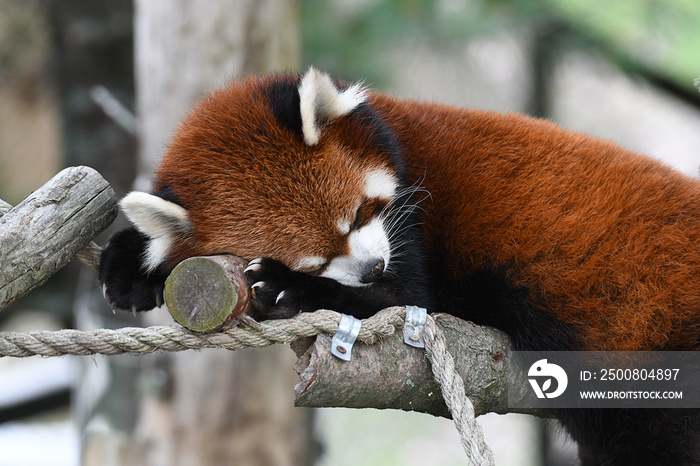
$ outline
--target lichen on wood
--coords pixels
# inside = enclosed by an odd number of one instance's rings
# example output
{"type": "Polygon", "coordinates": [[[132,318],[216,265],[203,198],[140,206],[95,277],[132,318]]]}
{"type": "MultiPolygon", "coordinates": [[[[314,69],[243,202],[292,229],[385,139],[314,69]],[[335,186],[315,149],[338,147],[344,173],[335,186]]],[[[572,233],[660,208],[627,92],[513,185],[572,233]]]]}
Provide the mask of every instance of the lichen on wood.
{"type": "Polygon", "coordinates": [[[250,293],[249,288],[243,275],[243,271],[248,262],[236,256],[222,255],[220,256],[206,256],[189,258],[179,264],[170,274],[165,285],[164,298],[170,312],[176,322],[193,331],[206,333],[222,330],[237,317],[247,310],[250,293]]]}

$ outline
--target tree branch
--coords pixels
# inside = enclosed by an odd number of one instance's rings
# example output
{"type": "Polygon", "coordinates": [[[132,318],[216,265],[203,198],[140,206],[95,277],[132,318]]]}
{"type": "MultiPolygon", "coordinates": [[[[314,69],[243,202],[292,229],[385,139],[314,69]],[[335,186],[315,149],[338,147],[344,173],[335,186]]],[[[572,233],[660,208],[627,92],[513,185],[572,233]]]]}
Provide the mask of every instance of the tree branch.
{"type": "MultiPolygon", "coordinates": [[[[404,345],[402,333],[397,333],[375,345],[354,344],[351,362],[340,361],[331,354],[331,336],[321,334],[304,346],[297,344],[295,348],[299,359],[295,367],[300,379],[295,387],[296,405],[306,407],[332,407],[397,409],[422,412],[445,417],[450,416],[437,384],[434,380],[424,350],[404,345]]],[[[454,358],[458,371],[465,383],[466,393],[474,405],[476,414],[520,412],[542,416],[548,415],[541,410],[515,410],[508,407],[508,385],[523,387],[522,396],[526,387],[525,378],[510,359],[511,344],[507,336],[501,332],[487,327],[482,327],[446,314],[437,314],[435,319],[446,338],[448,349],[454,358]]]]}
{"type": "Polygon", "coordinates": [[[109,225],[117,215],[117,209],[114,191],[98,172],[88,167],[72,167],[64,170],[0,218],[0,310],[45,282],[50,276],[69,262],[73,256],[109,225]]]}
{"type": "MultiPolygon", "coordinates": [[[[354,345],[351,362],[341,361],[331,354],[331,336],[325,333],[292,344],[299,359],[294,368],[300,376],[295,389],[296,406],[313,407],[339,407],[413,410],[449,418],[449,413],[431,371],[424,350],[405,345],[400,331],[376,344],[368,345],[358,342],[354,345]]],[[[219,331],[245,316],[249,298],[243,275],[245,261],[231,256],[213,256],[189,259],[178,266],[166,283],[165,301],[175,320],[191,330],[199,332],[219,331]],[[215,299],[218,295],[229,298],[215,299]]],[[[511,342],[505,334],[492,328],[478,326],[446,314],[436,315],[436,321],[446,338],[448,349],[455,359],[458,371],[465,382],[465,389],[475,408],[476,414],[518,412],[546,416],[542,410],[515,410],[508,407],[508,385],[522,387],[523,392],[514,395],[519,399],[528,385],[525,378],[511,361],[511,342]]]]}

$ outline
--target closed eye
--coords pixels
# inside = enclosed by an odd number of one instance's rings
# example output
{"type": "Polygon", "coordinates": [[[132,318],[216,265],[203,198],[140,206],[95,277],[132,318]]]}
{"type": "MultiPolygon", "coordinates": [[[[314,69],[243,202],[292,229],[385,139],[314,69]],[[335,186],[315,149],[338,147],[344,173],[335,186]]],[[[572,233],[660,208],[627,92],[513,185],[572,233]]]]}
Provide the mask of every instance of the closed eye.
{"type": "Polygon", "coordinates": [[[322,273],[326,268],[328,264],[327,260],[323,257],[319,256],[308,256],[301,259],[296,265],[293,269],[300,272],[312,275],[318,275],[322,273]]]}
{"type": "Polygon", "coordinates": [[[304,273],[309,274],[307,275],[317,276],[324,272],[328,266],[328,263],[325,263],[321,265],[307,270],[304,270],[304,273]]]}
{"type": "Polygon", "coordinates": [[[350,228],[351,231],[355,231],[369,223],[374,218],[380,215],[389,202],[387,200],[376,198],[368,199],[360,206],[356,212],[355,218],[350,228]]]}
{"type": "Polygon", "coordinates": [[[363,210],[362,206],[357,210],[355,218],[351,226],[350,230],[352,231],[357,230],[360,226],[362,219],[363,214],[363,210]]]}

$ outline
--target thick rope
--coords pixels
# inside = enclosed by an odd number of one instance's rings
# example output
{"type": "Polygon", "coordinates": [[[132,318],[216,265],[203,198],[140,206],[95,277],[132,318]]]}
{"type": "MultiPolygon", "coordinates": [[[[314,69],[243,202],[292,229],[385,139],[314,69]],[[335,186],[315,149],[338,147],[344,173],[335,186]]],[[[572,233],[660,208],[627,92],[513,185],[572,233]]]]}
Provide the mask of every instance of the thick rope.
{"type": "MultiPolygon", "coordinates": [[[[278,343],[289,343],[304,337],[310,337],[322,332],[334,334],[340,321],[340,314],[333,311],[320,310],[313,313],[302,313],[292,319],[267,321],[260,323],[260,329],[236,327],[222,332],[210,334],[197,334],[181,327],[159,326],[140,328],[129,327],[118,329],[101,329],[85,331],[74,330],[18,332],[0,332],[0,356],[23,357],[35,356],[88,355],[98,354],[113,355],[126,353],[139,354],[147,354],[158,350],[173,351],[219,347],[234,350],[250,347],[263,347],[278,343]]],[[[400,308],[390,308],[399,311],[380,314],[364,321],[358,339],[368,344],[372,344],[392,334],[403,325],[400,308]]]]}
{"type": "MultiPolygon", "coordinates": [[[[251,347],[263,347],[278,343],[290,343],[301,338],[313,336],[322,332],[332,334],[337,331],[341,315],[334,311],[320,310],[313,313],[301,313],[292,319],[267,321],[260,323],[260,329],[234,327],[222,332],[210,334],[196,334],[182,327],[160,326],[141,328],[128,327],[114,330],[104,329],[85,331],[72,330],[20,332],[0,332],[0,356],[23,357],[35,356],[88,355],[100,354],[113,355],[126,353],[137,354],[147,354],[159,350],[175,352],[189,349],[218,348],[236,350],[251,347]]],[[[460,435],[462,444],[472,465],[493,465],[493,457],[489,447],[485,444],[480,426],[476,423],[473,405],[465,394],[463,381],[455,369],[454,362],[446,347],[444,336],[432,317],[428,315],[424,332],[426,353],[431,363],[432,370],[460,435]]],[[[368,344],[373,344],[395,333],[404,323],[406,312],[404,307],[392,307],[364,320],[357,339],[368,344]]]]}
{"type": "Polygon", "coordinates": [[[84,265],[98,271],[100,262],[102,248],[95,243],[91,241],[82,249],[75,254],[75,258],[79,261],[84,265]]]}
{"type": "MultiPolygon", "coordinates": [[[[0,356],[23,357],[35,356],[88,355],[98,354],[113,355],[126,353],[145,354],[159,350],[168,351],[181,351],[189,349],[220,348],[235,350],[251,347],[263,347],[278,343],[288,343],[323,332],[331,334],[336,333],[341,315],[333,311],[322,310],[312,313],[302,313],[291,319],[260,322],[260,329],[235,327],[223,332],[208,334],[196,334],[182,327],[160,326],[141,328],[128,327],[114,330],[104,329],[85,331],[74,330],[19,332],[0,332],[0,356]]],[[[432,317],[428,315],[424,332],[426,353],[431,363],[432,370],[460,435],[462,444],[471,462],[476,465],[493,465],[493,454],[484,442],[480,426],[476,423],[473,405],[465,394],[463,381],[455,369],[454,362],[446,347],[444,336],[432,317]]],[[[404,307],[392,307],[363,321],[358,339],[366,344],[373,344],[393,334],[403,326],[406,312],[404,307]]]]}
{"type": "Polygon", "coordinates": [[[431,364],[433,374],[440,387],[444,399],[459,433],[462,445],[471,463],[480,466],[490,466],[494,464],[493,453],[483,439],[483,433],[475,418],[475,413],[473,405],[465,393],[463,380],[456,371],[453,358],[447,349],[444,335],[435,322],[432,316],[428,315],[424,329],[424,337],[426,354],[431,364]]]}

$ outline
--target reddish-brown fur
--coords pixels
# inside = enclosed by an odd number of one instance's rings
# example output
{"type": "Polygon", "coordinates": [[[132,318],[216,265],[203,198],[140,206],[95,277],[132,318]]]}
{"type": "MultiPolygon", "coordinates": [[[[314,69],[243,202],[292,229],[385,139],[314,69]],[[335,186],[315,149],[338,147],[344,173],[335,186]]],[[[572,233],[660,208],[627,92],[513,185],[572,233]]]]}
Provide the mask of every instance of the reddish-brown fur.
{"type": "MultiPolygon", "coordinates": [[[[579,332],[583,350],[699,349],[700,308],[700,182],[680,174],[658,162],[605,141],[561,129],[552,123],[516,115],[505,115],[395,99],[370,92],[369,101],[404,146],[409,180],[421,183],[431,195],[422,205],[426,240],[433,259],[447,277],[489,268],[504,271],[514,284],[529,289],[536,303],[579,332]]],[[[263,255],[291,264],[303,256],[343,254],[345,245],[334,224],[340,211],[351,220],[364,171],[369,167],[389,167],[387,157],[373,148],[363,129],[344,116],[325,125],[318,145],[309,147],[300,139],[291,139],[272,114],[264,90],[275,77],[238,82],[207,97],[179,128],[158,172],[156,187],[173,186],[196,226],[193,240],[184,240],[170,260],[173,264],[190,255],[229,252],[250,259],[263,255]],[[246,220],[248,211],[265,212],[269,220],[262,226],[246,220]],[[236,153],[259,154],[237,158],[236,153]]]]}
{"type": "MultiPolygon", "coordinates": [[[[143,235],[132,228],[116,234],[104,250],[99,276],[113,305],[140,310],[156,306],[168,272],[180,260],[195,255],[230,253],[256,260],[246,272],[249,284],[260,292],[254,310],[264,318],[286,317],[327,306],[363,318],[390,304],[415,304],[504,329],[519,350],[700,350],[700,181],[682,175],[658,162],[615,145],[535,119],[400,100],[370,92],[365,103],[344,112],[339,104],[324,114],[313,91],[323,92],[322,105],[336,96],[329,80],[312,70],[305,76],[274,76],[233,83],[203,99],[179,127],[156,175],[154,209],[166,201],[181,205],[155,212],[165,216],[175,241],[166,260],[145,273],[141,257],[150,246],[170,246],[170,236],[143,235]],[[385,231],[396,218],[410,218],[393,239],[389,269],[365,287],[346,286],[329,277],[314,278],[288,270],[303,265],[321,270],[329,259],[349,253],[350,226],[366,223],[384,206],[394,189],[413,184],[427,189],[419,219],[411,210],[416,200],[411,189],[403,189],[390,210],[396,215],[382,219],[385,231]],[[299,93],[299,79],[322,86],[299,93]],[[368,170],[387,171],[373,181],[368,170]],[[388,187],[386,196],[369,196],[388,187]]],[[[562,410],[557,416],[581,445],[584,464],[622,464],[697,463],[698,410],[592,410],[562,410]]]]}
{"type": "Polygon", "coordinates": [[[376,94],[370,99],[411,155],[407,160],[412,179],[422,179],[433,200],[423,203],[428,245],[450,275],[492,266],[506,270],[515,284],[525,286],[561,320],[579,330],[585,350],[700,349],[700,183],[657,162],[608,142],[565,130],[549,122],[518,116],[451,108],[446,106],[403,101],[376,94]]]}
{"type": "MultiPolygon", "coordinates": [[[[207,254],[230,253],[249,259],[263,256],[273,258],[291,266],[304,256],[322,256],[328,258],[346,254],[347,243],[335,224],[340,213],[351,223],[357,207],[354,201],[361,198],[365,172],[369,169],[384,167],[391,171],[386,155],[368,159],[366,152],[377,153],[366,136],[354,138],[355,147],[342,146],[332,138],[323,138],[315,147],[309,147],[300,139],[290,139],[271,112],[264,90],[275,78],[252,78],[215,91],[198,104],[178,128],[157,172],[156,190],[164,186],[171,186],[188,211],[190,219],[196,228],[193,239],[183,239],[168,261],[173,265],[190,256],[207,254]],[[261,224],[260,217],[250,217],[249,212],[264,213],[265,222],[261,224]]],[[[361,128],[353,128],[360,135],[361,128]]]]}

